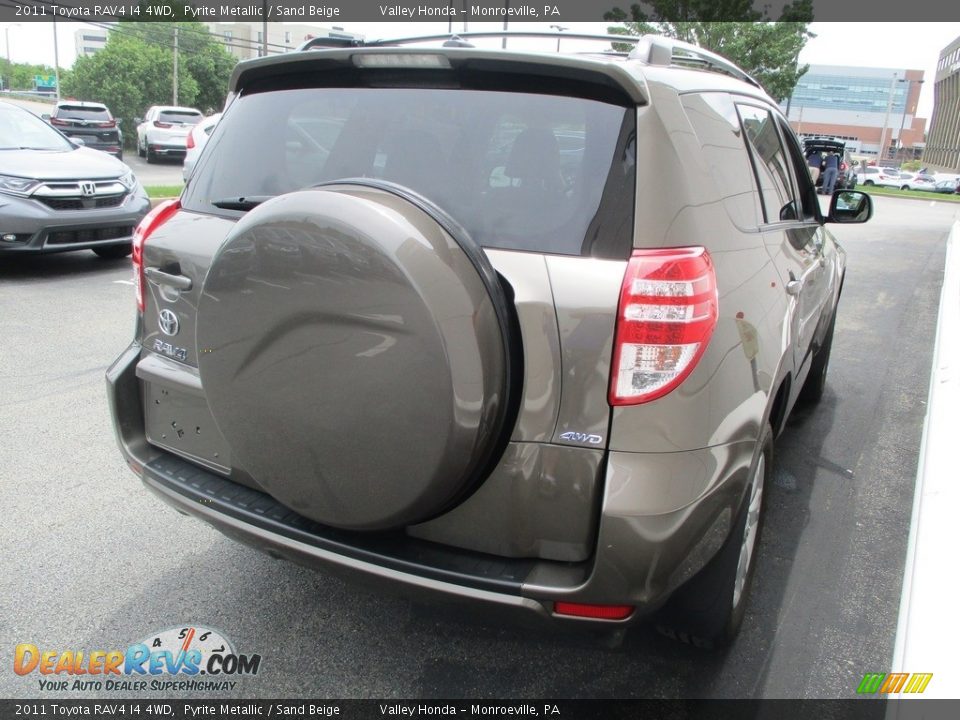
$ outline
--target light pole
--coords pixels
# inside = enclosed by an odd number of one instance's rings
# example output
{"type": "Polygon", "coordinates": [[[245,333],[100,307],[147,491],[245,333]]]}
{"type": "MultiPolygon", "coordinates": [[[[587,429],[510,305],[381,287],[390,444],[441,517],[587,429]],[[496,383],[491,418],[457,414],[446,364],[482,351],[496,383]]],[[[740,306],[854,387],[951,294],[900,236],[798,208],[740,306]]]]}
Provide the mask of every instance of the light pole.
{"type": "Polygon", "coordinates": [[[893,95],[896,83],[898,80],[896,71],[892,77],[888,97],[888,102],[881,132],[880,143],[878,154],[878,165],[886,154],[886,134],[888,121],[893,101],[893,95]]]}
{"type": "Polygon", "coordinates": [[[905,123],[905,117],[907,113],[907,105],[909,101],[913,83],[923,84],[923,80],[902,79],[898,82],[907,82],[907,93],[904,104],[904,111],[902,115],[901,123],[899,132],[897,136],[898,156],[902,160],[901,156],[903,147],[902,136],[905,123]]]}
{"type": "Polygon", "coordinates": [[[54,61],[55,59],[54,67],[55,71],[56,97],[57,102],[59,102],[61,98],[60,92],[59,59],[57,32],[57,24],[54,19],[53,24],[54,54],[54,61]]]}
{"type": "MultiPolygon", "coordinates": [[[[550,25],[550,29],[556,29],[560,33],[561,33],[569,28],[563,26],[557,25],[550,25]]],[[[559,54],[560,48],[560,43],[561,41],[558,35],[557,42],[557,47],[556,49],[559,54]]]]}
{"type": "Polygon", "coordinates": [[[16,23],[7,26],[5,29],[5,39],[6,57],[8,68],[8,81],[7,90],[11,89],[9,86],[12,81],[12,67],[10,51],[10,47],[9,30],[13,27],[21,27],[21,23],[16,23]]]}

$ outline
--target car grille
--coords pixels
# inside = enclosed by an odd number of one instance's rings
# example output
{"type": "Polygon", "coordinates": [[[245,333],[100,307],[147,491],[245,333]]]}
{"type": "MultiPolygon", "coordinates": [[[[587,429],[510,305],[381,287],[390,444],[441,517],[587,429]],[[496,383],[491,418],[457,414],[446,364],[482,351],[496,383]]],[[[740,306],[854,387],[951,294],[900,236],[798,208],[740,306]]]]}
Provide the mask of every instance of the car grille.
{"type": "Polygon", "coordinates": [[[113,196],[92,198],[76,197],[36,197],[40,202],[55,210],[73,210],[96,209],[115,207],[121,206],[125,198],[125,194],[113,196]]]}
{"type": "Polygon", "coordinates": [[[48,233],[47,244],[72,244],[131,237],[134,229],[133,225],[55,230],[48,233]]]}

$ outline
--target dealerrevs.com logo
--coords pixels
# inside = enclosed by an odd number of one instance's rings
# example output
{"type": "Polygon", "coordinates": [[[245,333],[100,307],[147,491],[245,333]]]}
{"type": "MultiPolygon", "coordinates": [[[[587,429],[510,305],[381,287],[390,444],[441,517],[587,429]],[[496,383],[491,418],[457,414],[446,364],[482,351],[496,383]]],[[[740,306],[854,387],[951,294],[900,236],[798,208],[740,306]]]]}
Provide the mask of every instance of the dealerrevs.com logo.
{"type": "Polygon", "coordinates": [[[218,631],[198,626],[185,626],[162,631],[120,650],[45,649],[30,643],[20,643],[15,647],[13,667],[16,674],[22,676],[37,676],[40,691],[160,691],[164,692],[215,691],[229,691],[237,687],[237,676],[255,675],[260,671],[261,658],[259,654],[246,655],[237,653],[228,639],[218,631]]]}

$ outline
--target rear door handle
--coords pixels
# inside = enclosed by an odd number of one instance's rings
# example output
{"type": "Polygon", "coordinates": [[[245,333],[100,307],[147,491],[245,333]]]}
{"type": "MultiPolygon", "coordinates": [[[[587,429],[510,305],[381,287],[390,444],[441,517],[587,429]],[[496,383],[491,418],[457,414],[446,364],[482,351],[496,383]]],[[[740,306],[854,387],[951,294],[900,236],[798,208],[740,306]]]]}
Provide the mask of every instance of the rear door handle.
{"type": "Polygon", "coordinates": [[[174,275],[166,272],[156,267],[147,267],[144,272],[148,278],[158,284],[174,288],[183,291],[187,291],[191,289],[192,285],[192,281],[189,277],[178,274],[174,275]]]}

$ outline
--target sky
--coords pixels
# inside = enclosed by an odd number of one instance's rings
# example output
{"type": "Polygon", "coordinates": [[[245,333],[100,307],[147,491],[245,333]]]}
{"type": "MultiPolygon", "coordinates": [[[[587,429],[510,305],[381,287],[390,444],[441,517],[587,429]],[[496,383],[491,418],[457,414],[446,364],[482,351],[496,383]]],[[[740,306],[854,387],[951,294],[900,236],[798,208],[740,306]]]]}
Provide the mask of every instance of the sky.
{"type": "MultiPolygon", "coordinates": [[[[931,23],[815,23],[809,29],[818,36],[809,40],[799,59],[801,63],[923,70],[925,81],[921,88],[918,115],[930,119],[933,103],[934,79],[939,52],[960,35],[960,23],[937,22],[931,23]]],[[[0,42],[12,61],[54,65],[53,23],[31,23],[15,26],[11,23],[0,23],[0,42]]],[[[443,33],[447,31],[447,22],[412,23],[350,23],[342,20],[340,24],[345,30],[360,33],[370,38],[443,33]]],[[[60,67],[71,67],[75,57],[74,32],[84,24],[74,22],[59,22],[57,32],[60,67]]],[[[605,33],[607,25],[603,23],[560,23],[570,32],[605,33]]],[[[550,23],[512,23],[510,29],[549,30],[550,23]]],[[[498,30],[502,28],[501,23],[469,23],[469,31],[498,30]]],[[[569,49],[576,49],[569,40],[569,49]]]]}

